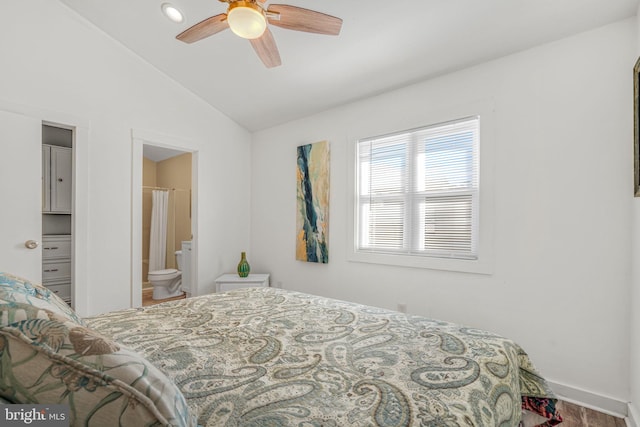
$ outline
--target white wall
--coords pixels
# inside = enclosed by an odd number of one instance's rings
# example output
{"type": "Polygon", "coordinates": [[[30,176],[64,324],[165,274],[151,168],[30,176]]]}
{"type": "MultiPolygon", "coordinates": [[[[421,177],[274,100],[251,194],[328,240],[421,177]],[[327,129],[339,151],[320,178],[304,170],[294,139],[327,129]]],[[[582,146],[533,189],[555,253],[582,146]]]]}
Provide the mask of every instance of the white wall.
{"type": "MultiPolygon", "coordinates": [[[[629,414],[634,420],[636,425],[640,425],[640,267],[636,261],[640,255],[640,198],[634,198],[632,204],[632,224],[631,228],[632,232],[632,260],[631,264],[632,268],[631,305],[631,324],[630,343],[631,347],[630,358],[630,397],[629,414]]],[[[640,5],[636,17],[637,21],[636,30],[636,44],[635,48],[636,56],[640,55],[640,24],[640,5]]]]}
{"type": "Polygon", "coordinates": [[[211,292],[216,275],[235,267],[241,250],[245,250],[249,242],[249,201],[245,195],[249,189],[249,168],[241,161],[250,154],[250,136],[248,132],[155,69],[58,2],[47,0],[5,0],[2,8],[3,22],[0,26],[0,56],[2,64],[0,84],[0,104],[18,104],[80,118],[89,124],[88,145],[80,157],[89,164],[82,167],[78,180],[87,186],[87,197],[80,201],[86,208],[88,235],[81,237],[87,241],[87,283],[76,284],[87,287],[88,307],[79,307],[80,314],[90,314],[127,307],[130,299],[131,253],[131,207],[132,129],[139,129],[183,139],[199,151],[198,202],[200,259],[198,273],[200,292],[211,292]]]}
{"type": "Polygon", "coordinates": [[[636,22],[628,20],[572,37],[254,134],[252,145],[251,214],[251,248],[248,254],[253,271],[269,271],[276,286],[395,309],[398,302],[408,303],[408,311],[496,331],[519,342],[548,379],[581,398],[603,398],[615,410],[625,411],[629,395],[629,286],[631,279],[631,154],[632,118],[630,112],[631,67],[634,63],[636,22]],[[495,266],[491,276],[353,263],[346,261],[347,201],[352,191],[346,186],[351,129],[383,123],[403,123],[408,116],[430,122],[426,112],[485,99],[493,100],[495,107],[495,266]],[[331,144],[330,262],[327,266],[295,261],[296,146],[327,139],[331,144]]]}

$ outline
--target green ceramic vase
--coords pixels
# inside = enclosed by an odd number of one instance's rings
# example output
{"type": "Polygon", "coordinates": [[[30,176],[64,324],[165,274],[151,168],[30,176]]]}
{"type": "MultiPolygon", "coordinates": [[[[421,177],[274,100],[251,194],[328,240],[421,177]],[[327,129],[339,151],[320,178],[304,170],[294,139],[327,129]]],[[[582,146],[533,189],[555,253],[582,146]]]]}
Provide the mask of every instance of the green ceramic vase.
{"type": "Polygon", "coordinates": [[[241,259],[237,267],[237,270],[239,277],[246,277],[249,275],[250,271],[250,266],[246,258],[246,254],[245,252],[241,252],[241,259]]]}

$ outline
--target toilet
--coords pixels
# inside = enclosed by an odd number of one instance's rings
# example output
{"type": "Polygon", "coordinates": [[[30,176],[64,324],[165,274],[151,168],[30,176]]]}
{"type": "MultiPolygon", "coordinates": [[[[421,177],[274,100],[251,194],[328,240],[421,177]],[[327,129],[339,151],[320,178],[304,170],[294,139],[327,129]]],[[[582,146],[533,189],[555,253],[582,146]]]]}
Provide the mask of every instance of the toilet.
{"type": "Polygon", "coordinates": [[[182,272],[180,271],[182,268],[182,251],[175,251],[175,253],[178,269],[165,269],[152,271],[148,273],[148,278],[153,288],[153,293],[152,298],[155,300],[165,299],[181,295],[182,272]]]}

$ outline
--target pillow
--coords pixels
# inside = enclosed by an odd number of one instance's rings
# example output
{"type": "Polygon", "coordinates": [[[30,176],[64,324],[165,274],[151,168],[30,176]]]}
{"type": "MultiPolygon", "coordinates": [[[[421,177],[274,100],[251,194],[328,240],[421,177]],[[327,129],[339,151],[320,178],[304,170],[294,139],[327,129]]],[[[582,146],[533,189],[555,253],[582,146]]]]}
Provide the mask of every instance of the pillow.
{"type": "Polygon", "coordinates": [[[59,297],[44,286],[33,283],[25,279],[4,272],[0,272],[0,304],[13,302],[22,303],[49,310],[78,324],[83,325],[82,319],[76,314],[74,310],[70,307],[59,297]]]}
{"type": "Polygon", "coordinates": [[[0,386],[0,399],[23,404],[68,404],[71,425],[100,426],[115,425],[136,427],[146,425],[195,426],[195,418],[190,416],[186,400],[175,384],[143,357],[85,326],[72,310],[60,310],[54,293],[50,299],[41,287],[12,276],[4,275],[0,278],[0,386]],[[7,286],[9,281],[17,285],[12,290],[7,286]]]}

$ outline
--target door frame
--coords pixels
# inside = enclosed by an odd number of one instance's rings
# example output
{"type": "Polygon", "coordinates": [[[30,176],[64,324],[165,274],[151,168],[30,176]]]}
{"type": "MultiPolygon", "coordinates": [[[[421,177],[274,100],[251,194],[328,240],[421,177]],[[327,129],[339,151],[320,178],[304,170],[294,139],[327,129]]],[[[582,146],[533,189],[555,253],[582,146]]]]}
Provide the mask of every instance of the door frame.
{"type": "Polygon", "coordinates": [[[191,178],[192,186],[191,208],[192,216],[191,220],[192,242],[191,270],[192,284],[191,295],[198,295],[198,238],[199,234],[198,219],[198,145],[194,142],[184,138],[169,136],[150,131],[131,129],[132,151],[131,222],[131,297],[130,302],[132,307],[142,307],[142,196],[143,174],[143,145],[150,145],[177,150],[192,154],[192,174],[191,178]]]}
{"type": "MultiPolygon", "coordinates": [[[[17,103],[0,98],[0,110],[31,117],[44,124],[73,130],[73,152],[72,163],[73,173],[72,198],[73,202],[72,229],[72,299],[74,308],[80,317],[89,315],[88,287],[89,281],[88,268],[89,264],[88,223],[89,201],[89,190],[88,186],[89,178],[89,137],[90,121],[84,118],[68,114],[17,103]],[[76,284],[86,284],[83,286],[76,286],[76,284]]],[[[36,142],[41,145],[42,141],[36,142]]]]}

